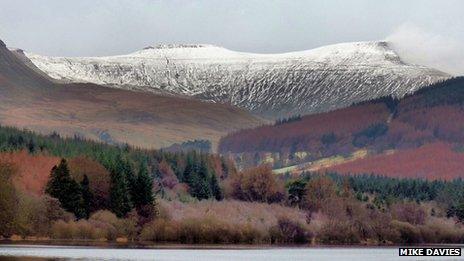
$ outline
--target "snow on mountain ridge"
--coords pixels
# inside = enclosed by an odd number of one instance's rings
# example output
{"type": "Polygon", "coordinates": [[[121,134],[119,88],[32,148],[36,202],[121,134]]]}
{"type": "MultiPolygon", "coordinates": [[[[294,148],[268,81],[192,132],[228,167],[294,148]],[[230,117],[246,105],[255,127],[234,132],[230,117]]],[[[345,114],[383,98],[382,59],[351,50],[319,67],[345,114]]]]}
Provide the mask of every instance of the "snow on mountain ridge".
{"type": "Polygon", "coordinates": [[[214,45],[204,44],[157,44],[154,46],[148,46],[142,49],[145,49],[143,50],[150,49],[164,49],[183,48],[203,48],[212,46],[214,45]]]}
{"type": "Polygon", "coordinates": [[[184,55],[179,59],[196,58],[213,58],[222,59],[225,54],[229,58],[256,59],[287,59],[291,58],[295,59],[310,58],[315,60],[326,59],[329,57],[340,57],[353,58],[353,54],[358,52],[369,53],[373,56],[381,51],[389,54],[393,56],[397,56],[395,52],[389,48],[387,42],[382,41],[378,42],[369,42],[343,43],[326,46],[304,51],[300,51],[281,53],[252,53],[233,51],[223,47],[206,44],[161,44],[154,47],[150,46],[146,47],[141,50],[126,55],[112,56],[114,57],[143,56],[149,58],[153,58],[159,56],[173,56],[173,59],[180,55],[184,55]]]}
{"type": "Polygon", "coordinates": [[[403,63],[388,42],[371,42],[344,43],[320,47],[311,50],[278,54],[258,54],[232,51],[224,48],[211,45],[163,45],[138,51],[125,55],[102,57],[48,57],[27,53],[27,57],[40,69],[54,78],[80,82],[90,82],[109,85],[120,88],[132,88],[148,91],[164,90],[216,102],[230,103],[266,117],[280,117],[297,113],[304,114],[325,111],[347,106],[353,103],[388,95],[400,97],[431,83],[448,78],[449,75],[427,67],[403,63]]]}

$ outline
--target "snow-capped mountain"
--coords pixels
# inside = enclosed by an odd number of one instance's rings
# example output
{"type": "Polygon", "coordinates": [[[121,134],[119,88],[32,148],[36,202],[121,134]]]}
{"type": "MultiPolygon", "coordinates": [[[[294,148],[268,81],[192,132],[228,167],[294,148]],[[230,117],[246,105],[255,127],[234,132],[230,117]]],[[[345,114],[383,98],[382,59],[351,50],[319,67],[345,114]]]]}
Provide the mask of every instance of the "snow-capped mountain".
{"type": "Polygon", "coordinates": [[[400,97],[437,81],[449,78],[449,75],[437,70],[418,65],[404,63],[386,41],[335,44],[306,51],[277,54],[256,54],[232,51],[224,48],[210,45],[160,45],[151,47],[126,55],[103,57],[48,57],[25,52],[25,55],[40,69],[53,78],[67,80],[74,82],[90,82],[124,88],[158,92],[162,90],[195,97],[200,99],[224,103],[230,103],[269,118],[326,111],[347,106],[353,103],[388,95],[400,97]]]}
{"type": "Polygon", "coordinates": [[[169,95],[137,92],[105,87],[90,83],[63,83],[56,81],[52,81],[30,63],[18,50],[13,54],[0,39],[0,126],[12,126],[22,129],[26,129],[43,134],[57,133],[63,137],[81,137],[102,142],[117,144],[129,144],[135,147],[151,149],[167,147],[172,145],[195,140],[209,140],[214,151],[220,138],[228,133],[237,131],[243,128],[251,128],[264,124],[263,120],[242,109],[226,104],[206,102],[177,95],[169,95]]]}

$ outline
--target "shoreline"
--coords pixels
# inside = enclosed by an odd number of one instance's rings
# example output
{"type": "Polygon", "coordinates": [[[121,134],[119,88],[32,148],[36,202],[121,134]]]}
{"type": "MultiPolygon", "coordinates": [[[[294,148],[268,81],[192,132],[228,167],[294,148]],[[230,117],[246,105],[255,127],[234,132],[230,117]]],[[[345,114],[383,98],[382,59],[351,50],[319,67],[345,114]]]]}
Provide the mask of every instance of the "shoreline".
{"type": "Polygon", "coordinates": [[[30,241],[24,240],[20,241],[0,240],[0,248],[5,247],[41,247],[45,248],[50,247],[89,248],[112,249],[165,249],[167,250],[172,249],[183,250],[181,249],[192,250],[248,250],[271,249],[286,249],[290,248],[301,249],[328,249],[332,248],[336,249],[340,248],[373,249],[380,248],[387,249],[405,247],[457,247],[464,248],[464,244],[409,244],[405,245],[397,244],[386,245],[364,244],[348,244],[344,245],[305,244],[255,244],[257,245],[249,244],[187,244],[165,243],[141,242],[117,243],[119,242],[107,242],[83,240],[58,240],[36,241],[30,241]]]}

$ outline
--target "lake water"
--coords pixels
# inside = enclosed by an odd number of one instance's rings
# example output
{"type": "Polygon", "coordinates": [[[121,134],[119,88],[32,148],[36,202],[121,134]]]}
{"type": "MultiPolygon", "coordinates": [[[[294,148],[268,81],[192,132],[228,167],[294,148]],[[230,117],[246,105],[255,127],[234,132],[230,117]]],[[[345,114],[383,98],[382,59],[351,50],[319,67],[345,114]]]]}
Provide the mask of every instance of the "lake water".
{"type": "MultiPolygon", "coordinates": [[[[437,260],[438,258],[411,258],[398,256],[398,248],[339,248],[335,247],[325,248],[272,248],[250,249],[176,249],[172,248],[166,249],[138,249],[108,248],[90,247],[23,245],[0,245],[0,260],[32,260],[26,257],[33,257],[38,258],[33,260],[54,260],[58,259],[71,260],[162,260],[170,261],[177,260],[199,260],[203,261],[230,260],[237,260],[241,261],[250,260],[266,261],[283,260],[333,260],[337,261],[348,260],[437,260]]],[[[439,258],[448,260],[462,260],[461,256],[458,258],[439,258]]]]}

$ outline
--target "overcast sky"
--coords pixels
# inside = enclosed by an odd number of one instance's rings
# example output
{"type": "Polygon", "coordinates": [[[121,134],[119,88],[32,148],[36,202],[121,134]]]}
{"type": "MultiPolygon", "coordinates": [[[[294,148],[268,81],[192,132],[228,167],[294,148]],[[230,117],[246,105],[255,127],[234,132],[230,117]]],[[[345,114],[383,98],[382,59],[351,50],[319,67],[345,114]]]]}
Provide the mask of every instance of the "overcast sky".
{"type": "Polygon", "coordinates": [[[264,53],[303,50],[334,43],[342,42],[389,39],[397,41],[406,41],[409,46],[419,44],[413,41],[427,41],[430,37],[434,42],[433,48],[438,44],[448,57],[454,55],[454,51],[461,51],[464,43],[464,0],[332,0],[307,1],[287,0],[204,0],[192,1],[168,0],[164,1],[142,0],[0,0],[0,37],[8,46],[17,47],[39,54],[59,56],[86,56],[120,54],[127,53],[158,43],[209,43],[235,50],[264,53]]]}

